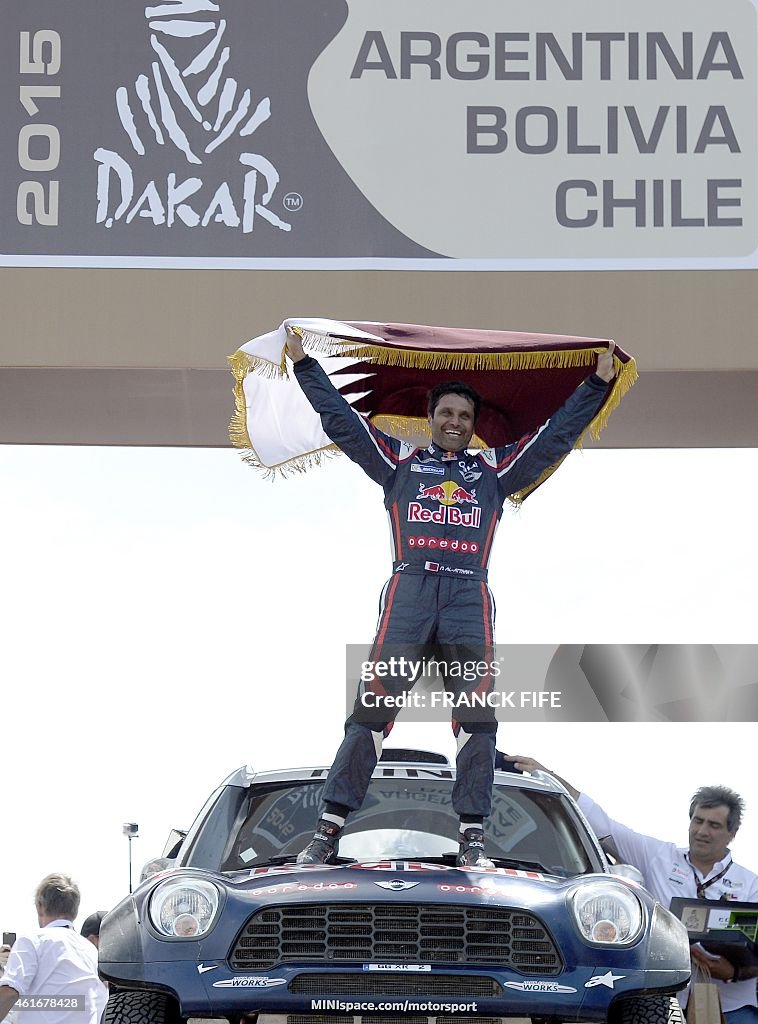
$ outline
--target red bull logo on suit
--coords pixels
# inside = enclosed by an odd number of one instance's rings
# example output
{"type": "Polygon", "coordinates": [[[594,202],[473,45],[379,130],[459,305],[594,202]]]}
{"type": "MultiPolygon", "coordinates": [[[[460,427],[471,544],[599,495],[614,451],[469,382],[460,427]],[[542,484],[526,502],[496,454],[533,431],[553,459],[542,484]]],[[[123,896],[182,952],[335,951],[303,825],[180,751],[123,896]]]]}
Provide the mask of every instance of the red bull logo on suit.
{"type": "Polygon", "coordinates": [[[420,484],[417,499],[408,504],[408,521],[423,523],[433,522],[442,525],[462,526],[469,528],[479,528],[481,520],[481,510],[478,506],[475,489],[469,491],[454,481],[448,480],[426,486],[420,484]],[[435,509],[425,508],[421,503],[420,499],[439,502],[439,507],[435,509]],[[469,504],[473,506],[468,512],[456,507],[460,504],[469,504]]]}

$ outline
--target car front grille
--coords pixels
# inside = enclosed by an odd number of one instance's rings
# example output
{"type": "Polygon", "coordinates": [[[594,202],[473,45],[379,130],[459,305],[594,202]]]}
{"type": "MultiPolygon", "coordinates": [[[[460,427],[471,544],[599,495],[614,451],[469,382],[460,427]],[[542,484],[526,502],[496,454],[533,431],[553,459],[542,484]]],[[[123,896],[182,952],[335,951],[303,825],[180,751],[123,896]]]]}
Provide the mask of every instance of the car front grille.
{"type": "Polygon", "coordinates": [[[491,978],[467,974],[442,975],[425,972],[409,974],[400,974],[392,972],[342,974],[336,971],[327,974],[315,973],[298,975],[288,984],[289,991],[296,994],[321,995],[327,992],[331,995],[374,996],[415,996],[427,999],[435,997],[498,998],[504,992],[498,982],[491,978]]]}
{"type": "Polygon", "coordinates": [[[251,917],[235,945],[230,958],[233,969],[243,971],[268,970],[279,964],[290,962],[335,964],[353,962],[492,964],[534,975],[549,976],[559,974],[562,968],[560,955],[548,931],[534,916],[521,910],[488,906],[432,904],[328,904],[318,903],[266,907],[251,917]]]}

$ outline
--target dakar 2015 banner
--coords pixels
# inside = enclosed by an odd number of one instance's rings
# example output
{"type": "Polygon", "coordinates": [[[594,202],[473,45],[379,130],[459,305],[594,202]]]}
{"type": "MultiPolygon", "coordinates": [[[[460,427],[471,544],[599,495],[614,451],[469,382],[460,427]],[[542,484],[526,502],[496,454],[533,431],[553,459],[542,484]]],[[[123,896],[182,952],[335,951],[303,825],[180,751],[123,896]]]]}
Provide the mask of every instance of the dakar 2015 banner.
{"type": "Polygon", "coordinates": [[[0,233],[4,265],[160,266],[294,268],[536,269],[758,267],[756,0],[665,0],[248,0],[6,0],[0,12],[0,94],[3,154],[0,187],[0,233]]]}

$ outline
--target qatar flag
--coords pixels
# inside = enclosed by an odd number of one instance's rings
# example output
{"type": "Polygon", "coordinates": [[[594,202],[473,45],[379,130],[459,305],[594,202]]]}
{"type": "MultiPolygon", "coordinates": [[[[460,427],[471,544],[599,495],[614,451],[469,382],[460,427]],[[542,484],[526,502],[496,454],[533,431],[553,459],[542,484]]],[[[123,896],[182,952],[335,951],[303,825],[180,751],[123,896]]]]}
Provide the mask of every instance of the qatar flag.
{"type": "MultiPolygon", "coordinates": [[[[458,379],[472,386],[483,401],[471,447],[489,448],[514,443],[543,424],[595,368],[598,355],[608,350],[610,339],[404,324],[288,318],[275,330],[246,342],[229,360],[235,380],[235,411],[230,426],[230,437],[249,463],[272,473],[300,472],[338,451],[292,375],[285,354],[288,327],[300,334],[306,353],[319,360],[334,385],[358,414],[368,418],[376,427],[403,440],[426,447],[430,439],[427,417],[427,394],[436,384],[458,379]]],[[[596,416],[586,430],[596,439],[623,395],[638,378],[634,359],[616,346],[614,353],[615,377],[596,416]]],[[[530,488],[513,497],[518,503],[557,468],[557,462],[530,488]]]]}

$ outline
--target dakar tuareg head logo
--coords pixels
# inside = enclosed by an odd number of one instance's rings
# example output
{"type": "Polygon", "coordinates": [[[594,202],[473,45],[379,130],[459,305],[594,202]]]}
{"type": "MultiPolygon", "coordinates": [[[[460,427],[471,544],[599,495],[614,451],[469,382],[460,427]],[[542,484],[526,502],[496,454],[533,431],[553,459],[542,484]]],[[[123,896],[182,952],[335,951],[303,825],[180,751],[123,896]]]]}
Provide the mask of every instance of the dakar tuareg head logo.
{"type": "Polygon", "coordinates": [[[251,135],[272,116],[269,97],[257,99],[227,71],[231,50],[220,4],[207,0],[167,0],[144,9],[153,57],[149,69],[138,75],[131,87],[120,86],[115,93],[116,114],[128,141],[125,147],[127,156],[101,147],[93,153],[98,164],[96,223],[110,227],[119,222],[130,224],[137,216],[160,226],[207,227],[211,222],[251,233],[258,217],[281,230],[289,231],[291,226],[276,215],[268,205],[279,182],[279,173],[271,161],[258,152],[235,152],[240,169],[240,182],[206,182],[201,174],[219,148],[251,135]],[[135,187],[136,170],[169,152],[178,163],[164,175],[155,174],[139,187],[135,187]]]}

